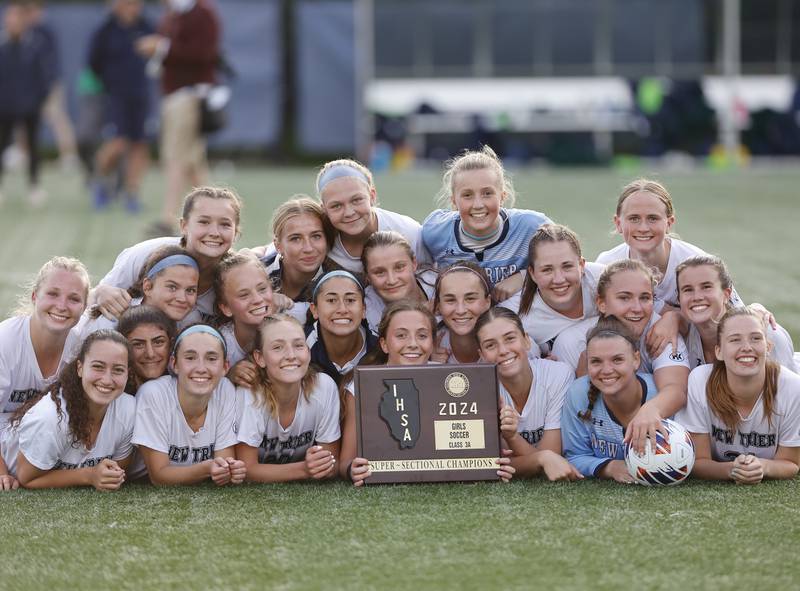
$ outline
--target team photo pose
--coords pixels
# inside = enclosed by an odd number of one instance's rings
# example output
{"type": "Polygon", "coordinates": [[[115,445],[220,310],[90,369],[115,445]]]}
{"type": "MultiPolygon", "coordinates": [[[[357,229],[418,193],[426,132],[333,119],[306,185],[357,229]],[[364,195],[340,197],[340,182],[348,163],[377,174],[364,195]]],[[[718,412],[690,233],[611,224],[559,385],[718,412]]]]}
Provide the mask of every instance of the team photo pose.
{"type": "Polygon", "coordinates": [[[442,363],[472,363],[480,361],[480,353],[475,335],[475,325],[479,317],[493,305],[491,285],[486,275],[478,265],[470,261],[456,263],[442,271],[437,278],[434,296],[434,310],[441,316],[442,325],[436,337],[436,347],[433,360],[442,363]]]}
{"type": "Polygon", "coordinates": [[[312,293],[312,301],[310,309],[315,320],[307,337],[307,343],[311,351],[311,361],[336,382],[337,386],[342,384],[342,376],[352,370],[367,353],[378,346],[378,339],[365,322],[365,311],[364,290],[358,279],[348,271],[337,270],[325,274],[316,283],[312,293]]]}
{"type": "Polygon", "coordinates": [[[196,309],[184,320],[185,324],[202,320],[207,321],[213,319],[215,294],[212,288],[215,267],[221,259],[231,248],[239,233],[242,201],[232,189],[212,187],[201,187],[193,190],[185,197],[180,225],[181,236],[156,238],[139,243],[124,250],[119,254],[112,268],[93,291],[91,300],[106,318],[116,319],[130,306],[131,296],[127,291],[136,281],[149,256],[159,247],[167,245],[180,245],[199,265],[198,293],[196,309]]]}
{"type": "Polygon", "coordinates": [[[259,326],[266,316],[273,310],[273,292],[266,269],[254,254],[243,250],[239,252],[226,254],[217,265],[213,285],[216,296],[216,304],[219,330],[226,342],[227,362],[231,369],[228,376],[235,385],[246,387],[252,386],[256,377],[256,365],[247,357],[253,349],[259,326]]]}
{"type": "MultiPolygon", "coordinates": [[[[659,318],[654,309],[654,278],[650,269],[638,260],[626,259],[611,264],[604,270],[598,281],[597,292],[597,306],[602,316],[615,316],[637,340],[640,359],[640,371],[652,375],[660,395],[650,403],[645,404],[630,425],[625,439],[631,442],[637,451],[644,449],[646,435],[654,436],[656,430],[662,430],[661,419],[670,417],[686,404],[686,391],[689,372],[688,354],[682,337],[678,336],[678,346],[674,353],[668,346],[659,356],[651,356],[646,347],[646,335],[659,318]]],[[[578,377],[586,374],[588,351],[586,343],[586,323],[568,329],[559,338],[554,352],[558,358],[574,368],[578,377]]]]}
{"type": "Polygon", "coordinates": [[[314,282],[323,274],[341,267],[327,256],[333,243],[333,230],[326,222],[324,213],[321,205],[306,195],[295,195],[277,208],[272,219],[272,228],[274,249],[260,259],[266,268],[274,290],[291,300],[293,305],[285,311],[305,325],[314,282]]]}
{"type": "Polygon", "coordinates": [[[371,330],[377,331],[384,309],[389,303],[405,299],[411,299],[427,303],[433,298],[437,273],[432,269],[420,269],[409,241],[399,233],[394,231],[375,232],[367,241],[362,251],[362,261],[368,284],[365,290],[366,318],[371,330]]]}
{"type": "Polygon", "coordinates": [[[687,407],[677,413],[676,420],[690,432],[695,448],[696,458],[692,475],[705,480],[731,480],[740,484],[756,484],[766,479],[790,479],[797,475],[800,462],[800,376],[782,367],[768,358],[770,347],[763,318],[760,313],[744,306],[727,311],[718,323],[718,344],[715,349],[716,362],[697,367],[690,376],[687,407]]]}
{"type": "MultiPolygon", "coordinates": [[[[617,202],[615,214],[613,220],[616,231],[622,236],[624,242],[611,250],[600,253],[596,262],[606,265],[616,261],[630,258],[640,260],[656,274],[657,284],[654,292],[657,303],[656,312],[661,314],[663,320],[648,334],[648,347],[658,356],[669,342],[675,347],[680,317],[676,310],[679,306],[675,272],[678,264],[692,256],[706,254],[703,250],[670,234],[671,229],[675,222],[675,215],[672,198],[666,188],[659,182],[647,179],[636,179],[624,187],[617,202]]],[[[731,302],[735,305],[743,305],[736,292],[732,289],[731,302]]]]}
{"type": "Polygon", "coordinates": [[[128,392],[132,394],[136,393],[144,382],[164,376],[167,372],[167,368],[170,355],[172,341],[176,334],[176,327],[175,322],[159,309],[148,305],[140,305],[128,309],[120,318],[117,329],[130,343],[130,351],[131,357],[128,392]]]}
{"type": "MultiPolygon", "coordinates": [[[[732,279],[725,263],[718,257],[711,255],[697,255],[686,259],[676,267],[676,278],[681,314],[687,322],[683,336],[686,342],[691,368],[708,363],[713,363],[716,359],[717,331],[719,320],[731,306],[730,297],[733,287],[732,279]]],[[[794,347],[791,337],[785,329],[779,325],[767,325],[766,333],[770,345],[769,358],[790,370],[797,372],[794,357],[794,347]]]]}
{"type": "Polygon", "coordinates": [[[9,490],[21,485],[26,488],[56,488],[92,485],[96,490],[109,491],[118,490],[125,480],[125,474],[133,449],[131,442],[135,418],[135,402],[133,397],[123,392],[128,378],[129,344],[123,336],[113,330],[101,330],[90,335],[83,343],[76,359],[64,367],[57,381],[38,397],[30,400],[16,411],[9,425],[0,438],[0,448],[5,466],[0,466],[0,490],[9,490]]]}
{"type": "Polygon", "coordinates": [[[57,378],[64,366],[71,360],[80,344],[79,335],[73,331],[85,309],[90,286],[89,274],[84,265],[76,259],[58,256],[51,259],[40,268],[27,293],[20,297],[20,304],[14,316],[0,323],[0,430],[8,422],[11,413],[57,378]]]}
{"type": "Polygon", "coordinates": [[[595,263],[587,263],[583,257],[579,237],[567,227],[559,224],[544,224],[535,232],[528,245],[528,264],[522,291],[500,304],[519,314],[526,332],[545,355],[551,352],[560,333],[586,319],[594,319],[599,314],[596,307],[597,281],[605,266],[595,263]]]}
{"type": "Polygon", "coordinates": [[[329,257],[344,269],[360,276],[364,271],[361,257],[364,244],[375,231],[397,230],[409,240],[418,262],[430,262],[430,257],[423,244],[420,223],[410,217],[377,207],[377,193],[372,174],[365,166],[353,160],[340,159],[326,163],[318,173],[316,181],[316,192],[329,223],[336,231],[329,257]]]}
{"type": "Polygon", "coordinates": [[[518,476],[533,476],[543,473],[550,481],[579,479],[584,477],[561,455],[561,438],[560,423],[565,394],[574,380],[574,371],[566,364],[538,358],[528,358],[532,343],[517,315],[509,309],[497,306],[483,313],[477,320],[475,331],[482,359],[497,366],[500,401],[500,429],[508,449],[512,450],[511,462],[518,476]]]}
{"type": "Polygon", "coordinates": [[[586,477],[609,479],[630,484],[635,483],[625,464],[624,435],[633,419],[647,402],[657,395],[656,386],[650,374],[636,374],[640,363],[638,341],[623,324],[613,317],[601,318],[587,336],[588,375],[577,379],[567,393],[561,417],[561,431],[564,456],[586,477]]]}
{"type": "Polygon", "coordinates": [[[136,398],[136,422],[132,441],[143,456],[151,483],[158,485],[180,485],[195,484],[210,478],[216,485],[239,484],[244,481],[246,473],[245,463],[235,458],[236,435],[234,431],[237,411],[237,395],[234,385],[224,377],[228,368],[225,356],[225,342],[220,333],[208,325],[193,325],[180,333],[176,338],[170,362],[174,374],[145,382],[138,390],[136,398]]]}
{"type": "Polygon", "coordinates": [[[500,160],[490,147],[484,146],[481,151],[468,151],[448,162],[437,201],[439,207],[423,221],[422,238],[432,260],[442,267],[464,260],[473,261],[485,270],[495,290],[494,296],[498,300],[506,299],[521,289],[528,262],[528,243],[540,225],[551,222],[544,213],[523,209],[513,209],[515,198],[514,188],[500,160]]]}
{"type": "Polygon", "coordinates": [[[284,314],[266,316],[258,332],[258,343],[253,353],[259,371],[253,389],[238,391],[245,400],[238,430],[237,456],[247,466],[247,479],[256,482],[282,482],[298,480],[331,478],[337,474],[336,465],[340,444],[340,403],[338,386],[330,377],[310,367],[311,357],[302,326],[295,318],[284,314]]]}
{"type": "MultiPolygon", "coordinates": [[[[196,306],[199,275],[199,268],[196,260],[178,245],[167,245],[158,248],[148,258],[136,283],[127,290],[131,298],[129,302],[129,310],[143,304],[152,306],[162,311],[180,327],[196,306]]],[[[110,319],[103,316],[98,307],[94,306],[85,312],[76,329],[83,338],[95,331],[106,328],[113,329],[118,325],[117,319],[110,319]]]]}

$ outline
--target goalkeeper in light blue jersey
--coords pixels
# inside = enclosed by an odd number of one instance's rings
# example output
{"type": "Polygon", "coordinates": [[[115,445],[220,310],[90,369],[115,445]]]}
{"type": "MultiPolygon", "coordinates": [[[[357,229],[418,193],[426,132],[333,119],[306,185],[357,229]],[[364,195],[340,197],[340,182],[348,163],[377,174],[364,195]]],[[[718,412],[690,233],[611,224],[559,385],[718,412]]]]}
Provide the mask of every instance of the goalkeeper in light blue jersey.
{"type": "Polygon", "coordinates": [[[637,374],[640,361],[636,340],[618,319],[611,316],[600,320],[587,336],[588,375],[576,380],[567,393],[561,416],[562,453],[584,476],[611,479],[625,483],[634,482],[625,465],[624,436],[626,427],[645,402],[658,394],[651,374],[637,374]]]}

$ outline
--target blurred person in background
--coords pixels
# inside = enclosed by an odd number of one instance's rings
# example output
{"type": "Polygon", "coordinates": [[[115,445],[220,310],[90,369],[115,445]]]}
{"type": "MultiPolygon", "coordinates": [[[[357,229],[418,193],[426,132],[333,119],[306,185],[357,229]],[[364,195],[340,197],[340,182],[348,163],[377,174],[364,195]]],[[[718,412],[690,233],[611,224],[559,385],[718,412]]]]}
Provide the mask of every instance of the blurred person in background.
{"type": "Polygon", "coordinates": [[[25,5],[21,2],[10,2],[3,15],[3,28],[0,34],[0,154],[9,145],[15,126],[22,125],[29,149],[28,174],[30,189],[29,200],[33,206],[41,206],[46,198],[45,192],[39,185],[39,159],[38,134],[40,122],[40,113],[49,89],[49,74],[48,57],[44,45],[37,41],[36,36],[30,28],[25,5]]]}
{"type": "Polygon", "coordinates": [[[206,142],[201,132],[201,101],[197,86],[214,84],[220,59],[221,28],[217,12],[209,0],[165,0],[168,9],[159,27],[159,34],[142,37],[137,42],[137,50],[151,62],[147,65],[153,71],[160,71],[163,97],[161,108],[161,156],[167,184],[160,222],[152,228],[153,235],[170,235],[174,233],[173,222],[181,196],[188,188],[205,184],[207,175],[206,142]]]}
{"type": "Polygon", "coordinates": [[[72,170],[78,168],[79,160],[77,153],[77,143],[72,123],[66,109],[65,87],[61,77],[60,53],[57,36],[53,28],[48,24],[45,13],[44,4],[41,0],[26,0],[24,3],[27,20],[32,34],[44,51],[48,83],[48,92],[43,105],[41,114],[52,131],[56,141],[62,165],[65,169],[72,170]]]}
{"type": "Polygon", "coordinates": [[[154,29],[142,14],[143,0],[112,0],[108,17],[93,34],[90,44],[88,60],[90,69],[102,83],[108,98],[108,110],[113,136],[101,145],[96,155],[92,194],[94,207],[100,210],[109,204],[117,185],[117,170],[121,160],[125,157],[125,168],[121,188],[121,196],[128,211],[137,212],[140,208],[139,195],[141,180],[147,168],[149,156],[145,132],[145,125],[149,111],[149,88],[145,69],[146,61],[136,49],[137,40],[153,33],[154,29]]]}

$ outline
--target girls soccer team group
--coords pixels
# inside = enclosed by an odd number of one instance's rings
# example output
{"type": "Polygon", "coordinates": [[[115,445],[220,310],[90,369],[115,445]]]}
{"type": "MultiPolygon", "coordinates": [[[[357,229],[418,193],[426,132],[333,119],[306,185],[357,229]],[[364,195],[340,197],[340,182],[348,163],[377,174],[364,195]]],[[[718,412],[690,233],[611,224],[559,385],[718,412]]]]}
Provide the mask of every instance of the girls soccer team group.
{"type": "Polygon", "coordinates": [[[329,161],[316,177],[317,200],[298,194],[274,212],[271,245],[233,251],[240,224],[241,201],[230,189],[195,188],[185,199],[178,236],[148,240],[124,250],[98,286],[90,290],[88,270],[77,260],[57,256],[43,265],[17,313],[0,324],[0,490],[91,485],[100,490],[116,490],[126,481],[147,479],[155,484],[191,484],[210,479],[218,485],[341,477],[359,486],[370,480],[370,460],[356,456],[354,367],[362,364],[496,363],[504,453],[497,470],[501,480],[541,474],[552,481],[597,477],[632,483],[624,462],[624,440],[641,453],[667,416],[673,417],[690,431],[696,450],[695,477],[748,483],[795,476],[800,462],[800,379],[790,336],[762,306],[742,304],[723,261],[669,234],[675,215],[671,198],[661,183],[641,179],[628,184],[619,197],[613,222],[625,242],[587,264],[575,233],[538,212],[514,208],[514,190],[500,162],[490,148],[464,154],[447,164],[438,208],[422,223],[376,206],[377,194],[370,170],[352,160],[329,161]]]}

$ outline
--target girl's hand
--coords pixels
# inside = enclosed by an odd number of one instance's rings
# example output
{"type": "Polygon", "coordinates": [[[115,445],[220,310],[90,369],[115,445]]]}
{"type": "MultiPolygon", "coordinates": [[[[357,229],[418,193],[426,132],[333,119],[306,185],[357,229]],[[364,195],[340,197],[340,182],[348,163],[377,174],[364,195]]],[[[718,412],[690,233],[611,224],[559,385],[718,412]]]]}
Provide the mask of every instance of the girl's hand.
{"type": "Polygon", "coordinates": [[[651,357],[656,358],[663,352],[666,346],[671,344],[673,353],[678,350],[678,338],[680,327],[680,314],[675,310],[665,308],[662,312],[662,316],[653,326],[647,335],[646,340],[646,345],[651,357]]]}
{"type": "Polygon", "coordinates": [[[245,359],[240,361],[230,369],[227,375],[228,379],[237,386],[248,388],[252,389],[256,382],[257,376],[258,374],[256,365],[252,362],[245,359]]]}
{"type": "Polygon", "coordinates": [[[437,337],[435,341],[433,350],[430,357],[430,361],[437,363],[446,364],[451,354],[451,351],[445,347],[441,346],[442,337],[437,337]]]}
{"type": "Polygon", "coordinates": [[[332,452],[318,445],[309,448],[306,453],[305,460],[305,464],[306,472],[309,478],[322,479],[330,477],[333,473],[335,469],[335,457],[332,452]]]}
{"type": "Polygon", "coordinates": [[[639,410],[627,426],[624,441],[630,443],[636,453],[640,455],[644,454],[646,449],[646,441],[649,439],[654,450],[656,439],[656,432],[661,432],[662,436],[668,441],[668,434],[662,422],[662,418],[659,411],[654,405],[646,403],[639,410]]]}
{"type": "Polygon", "coordinates": [[[605,465],[601,470],[599,474],[602,478],[612,479],[617,482],[627,484],[634,484],[635,480],[628,471],[624,461],[622,460],[612,460],[605,465]]]}
{"type": "Polygon", "coordinates": [[[103,315],[110,320],[116,320],[130,307],[131,296],[126,290],[108,285],[98,285],[94,290],[94,303],[103,315]]]}
{"type": "MultiPolygon", "coordinates": [[[[497,473],[503,483],[507,483],[512,479],[516,469],[511,464],[511,459],[508,457],[502,457],[495,460],[499,466],[497,473]]],[[[503,450],[504,455],[508,455],[512,452],[509,450],[503,450]]]]}
{"type": "Polygon", "coordinates": [[[764,479],[764,466],[760,459],[753,455],[749,454],[741,454],[734,460],[731,472],[731,478],[738,484],[758,484],[764,479]]]}
{"type": "Polygon", "coordinates": [[[94,488],[99,491],[115,491],[119,489],[125,480],[125,472],[115,461],[108,459],[104,459],[92,469],[91,479],[91,483],[94,488]]]}
{"type": "Polygon", "coordinates": [[[563,457],[550,450],[542,450],[537,453],[541,454],[540,461],[544,473],[549,481],[572,481],[584,479],[584,476],[571,464],[563,457]]]}
{"type": "Polygon", "coordinates": [[[246,465],[242,460],[238,460],[232,457],[224,458],[228,464],[230,472],[230,483],[236,485],[241,484],[246,479],[246,465]]]}
{"type": "Polygon", "coordinates": [[[231,471],[229,463],[225,458],[217,457],[211,461],[210,468],[210,477],[215,484],[219,486],[223,486],[231,482],[231,471]]]}
{"type": "Polygon", "coordinates": [[[752,303],[749,307],[754,311],[761,315],[765,325],[769,325],[773,330],[777,329],[777,323],[774,315],[761,304],[759,303],[752,303]]]}
{"type": "Polygon", "coordinates": [[[508,405],[503,404],[502,399],[500,402],[501,409],[499,414],[501,435],[509,445],[515,437],[519,436],[518,432],[519,420],[520,416],[515,409],[508,405]]]}
{"type": "Polygon", "coordinates": [[[272,304],[269,308],[269,313],[281,313],[292,308],[294,305],[294,301],[286,295],[279,293],[273,291],[272,298],[272,304]]]}
{"type": "Polygon", "coordinates": [[[364,458],[355,457],[350,466],[349,473],[354,486],[358,487],[364,485],[365,480],[371,475],[371,471],[368,460],[364,458]]]}
{"type": "Polygon", "coordinates": [[[501,302],[509,298],[522,289],[525,277],[524,273],[520,272],[513,275],[495,284],[492,292],[496,301],[501,302]]]}
{"type": "Polygon", "coordinates": [[[0,491],[8,491],[17,490],[19,487],[19,481],[14,477],[9,474],[0,475],[0,491]]]}

